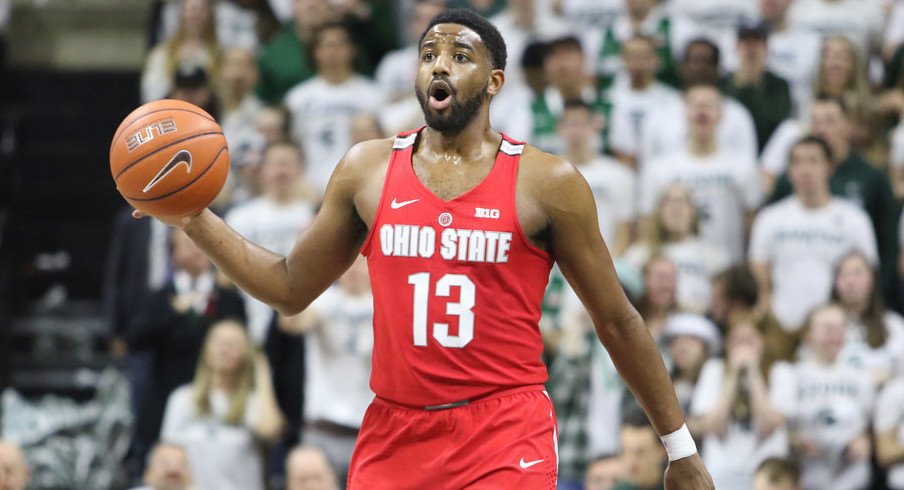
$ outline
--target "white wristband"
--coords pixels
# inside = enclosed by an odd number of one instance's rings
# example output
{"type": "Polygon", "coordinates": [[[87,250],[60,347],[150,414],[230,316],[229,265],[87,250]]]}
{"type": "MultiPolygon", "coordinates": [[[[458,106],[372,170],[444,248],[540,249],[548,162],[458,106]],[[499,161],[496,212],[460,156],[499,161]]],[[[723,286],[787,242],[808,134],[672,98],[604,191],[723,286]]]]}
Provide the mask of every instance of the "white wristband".
{"type": "Polygon", "coordinates": [[[681,428],[669,434],[659,437],[665,447],[670,462],[690,456],[697,453],[696,445],[685,423],[681,428]]]}

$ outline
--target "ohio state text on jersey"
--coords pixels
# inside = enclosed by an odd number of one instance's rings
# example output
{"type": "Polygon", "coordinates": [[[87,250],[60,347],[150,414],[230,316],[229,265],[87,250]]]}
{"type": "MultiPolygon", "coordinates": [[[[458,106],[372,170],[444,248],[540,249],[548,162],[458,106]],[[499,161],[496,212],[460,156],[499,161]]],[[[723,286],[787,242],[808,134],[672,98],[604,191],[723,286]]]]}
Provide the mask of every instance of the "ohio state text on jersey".
{"type": "Polygon", "coordinates": [[[538,326],[540,307],[552,263],[552,257],[529,242],[519,225],[515,204],[515,187],[523,144],[503,136],[493,167],[483,181],[460,196],[447,201],[438,198],[417,178],[412,165],[412,155],[420,130],[400,134],[395,140],[377,213],[361,253],[367,256],[375,306],[372,389],[378,396],[394,402],[417,407],[441,405],[479,398],[497,391],[525,385],[543,385],[548,378],[541,356],[543,347],[538,326]]]}

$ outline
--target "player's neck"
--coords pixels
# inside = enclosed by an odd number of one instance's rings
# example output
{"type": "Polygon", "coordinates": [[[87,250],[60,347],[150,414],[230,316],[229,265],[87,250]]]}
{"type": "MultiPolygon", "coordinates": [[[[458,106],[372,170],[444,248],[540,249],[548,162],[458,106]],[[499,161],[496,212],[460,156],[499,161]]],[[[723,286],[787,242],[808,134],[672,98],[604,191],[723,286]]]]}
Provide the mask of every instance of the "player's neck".
{"type": "Polygon", "coordinates": [[[498,138],[498,134],[490,129],[487,113],[479,114],[461,131],[454,134],[442,133],[429,127],[425,128],[422,135],[424,148],[438,155],[447,157],[456,156],[465,161],[473,161],[481,158],[483,151],[483,143],[489,139],[498,138]]]}

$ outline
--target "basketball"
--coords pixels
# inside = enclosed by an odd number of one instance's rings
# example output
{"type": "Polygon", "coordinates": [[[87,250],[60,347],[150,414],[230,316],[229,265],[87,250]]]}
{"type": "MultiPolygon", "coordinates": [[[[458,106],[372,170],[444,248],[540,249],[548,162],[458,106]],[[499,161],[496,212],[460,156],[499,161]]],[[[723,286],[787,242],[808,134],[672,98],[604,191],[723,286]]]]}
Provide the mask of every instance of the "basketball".
{"type": "Polygon", "coordinates": [[[183,101],[166,99],[149,102],[136,109],[126,117],[115,132],[110,149],[110,168],[117,190],[133,207],[146,214],[162,218],[176,218],[195,215],[209,205],[222,189],[228,175],[229,157],[227,143],[221,128],[212,116],[198,107],[183,101]]]}

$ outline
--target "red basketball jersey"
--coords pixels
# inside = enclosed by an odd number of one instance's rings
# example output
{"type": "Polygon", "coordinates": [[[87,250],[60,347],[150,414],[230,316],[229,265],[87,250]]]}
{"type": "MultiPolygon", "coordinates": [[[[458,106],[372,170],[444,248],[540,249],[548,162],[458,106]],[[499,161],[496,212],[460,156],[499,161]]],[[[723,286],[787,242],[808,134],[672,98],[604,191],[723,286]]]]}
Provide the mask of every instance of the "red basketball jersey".
{"type": "Polygon", "coordinates": [[[412,153],[420,130],[399,134],[394,144],[377,213],[361,253],[367,256],[375,306],[372,390],[381,398],[416,407],[440,405],[478,398],[505,389],[527,385],[543,385],[548,377],[540,356],[543,348],[538,323],[541,313],[540,307],[552,263],[551,255],[531,244],[523,233],[516,214],[515,191],[519,160],[525,144],[504,137],[490,173],[475,188],[447,202],[437,197],[417,178],[412,165],[412,153]]]}

